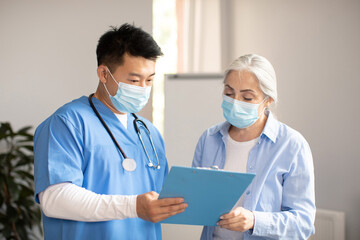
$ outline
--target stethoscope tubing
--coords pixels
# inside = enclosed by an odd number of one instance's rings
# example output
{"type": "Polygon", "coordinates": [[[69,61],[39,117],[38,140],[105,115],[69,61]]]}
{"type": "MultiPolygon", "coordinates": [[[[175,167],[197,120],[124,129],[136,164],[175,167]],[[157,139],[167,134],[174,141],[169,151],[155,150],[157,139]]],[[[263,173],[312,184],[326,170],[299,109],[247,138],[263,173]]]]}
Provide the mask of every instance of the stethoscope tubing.
{"type": "Polygon", "coordinates": [[[104,127],[110,136],[117,147],[120,151],[124,159],[128,158],[124,151],[122,149],[113,135],[111,131],[99,113],[94,105],[92,101],[92,96],[93,98],[94,93],[93,93],[89,95],[89,102],[93,110],[104,127]]]}
{"type": "MultiPolygon", "coordinates": [[[[142,120],[138,119],[137,115],[135,113],[131,113],[134,118],[134,126],[139,138],[147,157],[149,162],[148,165],[149,167],[153,167],[157,169],[160,169],[160,165],[157,153],[149,130],[145,123],[142,120]],[[144,127],[148,133],[149,139],[157,161],[157,163],[155,166],[151,161],[149,156],[142,139],[140,130],[136,122],[140,122],[144,127]]],[[[94,96],[94,93],[93,93],[89,95],[88,99],[91,107],[106,130],[119,150],[125,160],[126,159],[128,158],[124,151],[122,149],[113,135],[111,131],[97,110],[92,101],[92,97],[94,96]]]]}

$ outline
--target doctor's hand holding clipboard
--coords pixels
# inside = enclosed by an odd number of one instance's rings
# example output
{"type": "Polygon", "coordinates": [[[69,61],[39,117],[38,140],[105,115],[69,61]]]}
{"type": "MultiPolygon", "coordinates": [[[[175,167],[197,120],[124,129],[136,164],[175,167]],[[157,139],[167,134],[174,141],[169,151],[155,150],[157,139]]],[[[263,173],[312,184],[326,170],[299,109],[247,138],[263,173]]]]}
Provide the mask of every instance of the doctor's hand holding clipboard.
{"type": "Polygon", "coordinates": [[[164,220],[170,217],[180,213],[184,212],[188,205],[189,204],[185,203],[183,198],[170,198],[158,199],[159,194],[155,192],[151,192],[137,196],[137,213],[139,217],[145,220],[156,223],[164,220]]]}

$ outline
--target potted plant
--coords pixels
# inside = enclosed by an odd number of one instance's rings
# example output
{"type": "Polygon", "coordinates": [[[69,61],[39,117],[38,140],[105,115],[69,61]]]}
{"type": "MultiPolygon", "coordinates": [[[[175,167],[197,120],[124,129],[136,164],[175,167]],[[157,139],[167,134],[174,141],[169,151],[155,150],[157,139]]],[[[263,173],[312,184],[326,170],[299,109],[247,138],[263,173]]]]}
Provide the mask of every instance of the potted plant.
{"type": "Polygon", "coordinates": [[[39,208],[34,200],[34,191],[33,168],[34,159],[33,154],[33,136],[29,131],[32,127],[25,127],[16,132],[12,128],[9,122],[0,122],[0,238],[20,240],[37,239],[34,229],[37,229],[42,236],[41,223],[41,214],[39,208]]]}

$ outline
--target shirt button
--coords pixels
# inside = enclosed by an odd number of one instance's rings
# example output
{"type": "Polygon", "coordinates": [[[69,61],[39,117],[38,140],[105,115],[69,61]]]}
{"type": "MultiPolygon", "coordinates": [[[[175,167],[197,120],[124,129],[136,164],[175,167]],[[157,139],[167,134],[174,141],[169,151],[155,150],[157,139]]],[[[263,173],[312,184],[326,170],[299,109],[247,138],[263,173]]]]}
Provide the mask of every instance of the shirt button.
{"type": "Polygon", "coordinates": [[[246,195],[249,195],[250,193],[250,191],[248,191],[247,190],[246,195]]]}
{"type": "Polygon", "coordinates": [[[251,169],[253,169],[253,166],[248,167],[251,169]]]}

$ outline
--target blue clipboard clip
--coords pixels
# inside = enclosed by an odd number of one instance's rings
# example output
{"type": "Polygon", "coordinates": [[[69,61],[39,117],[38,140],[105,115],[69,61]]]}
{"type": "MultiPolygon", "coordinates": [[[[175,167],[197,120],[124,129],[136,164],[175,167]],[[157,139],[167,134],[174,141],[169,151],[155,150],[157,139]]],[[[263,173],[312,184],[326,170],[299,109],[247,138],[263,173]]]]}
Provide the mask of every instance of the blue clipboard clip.
{"type": "Polygon", "coordinates": [[[182,224],[210,226],[215,226],[221,215],[230,212],[233,207],[252,181],[256,174],[249,173],[242,173],[225,171],[214,166],[207,168],[191,168],[187,167],[173,166],[166,180],[160,193],[159,198],[183,197],[188,206],[185,211],[164,220],[160,223],[182,224]]]}

